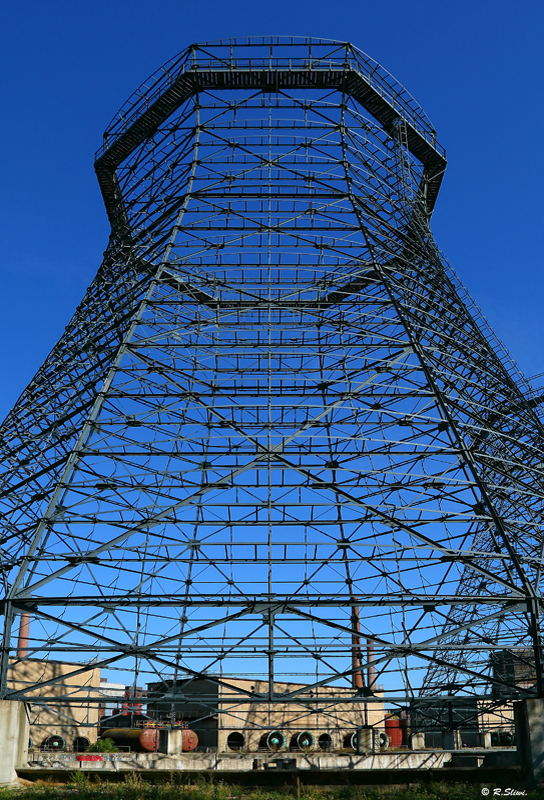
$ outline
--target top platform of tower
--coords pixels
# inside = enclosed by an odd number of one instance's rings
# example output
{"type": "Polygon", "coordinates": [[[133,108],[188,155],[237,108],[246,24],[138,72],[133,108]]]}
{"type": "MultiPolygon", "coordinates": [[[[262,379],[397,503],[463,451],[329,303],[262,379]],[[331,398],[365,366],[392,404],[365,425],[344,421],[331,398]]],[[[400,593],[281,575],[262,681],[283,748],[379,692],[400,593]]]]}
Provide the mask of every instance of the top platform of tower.
{"type": "Polygon", "coordinates": [[[446,164],[445,150],[436,141],[436,132],[424,112],[402,85],[376,62],[349,43],[330,40],[298,37],[253,37],[230,39],[191,45],[156,71],[132,94],[112,120],[105,133],[103,146],[96,154],[95,168],[109,216],[113,217],[115,206],[115,186],[114,175],[117,168],[139,145],[154,134],[162,123],[186,100],[200,91],[251,90],[274,92],[282,90],[329,89],[346,93],[370,113],[386,132],[395,135],[400,123],[404,123],[408,150],[424,165],[426,177],[426,203],[428,214],[432,213],[446,164]]]}

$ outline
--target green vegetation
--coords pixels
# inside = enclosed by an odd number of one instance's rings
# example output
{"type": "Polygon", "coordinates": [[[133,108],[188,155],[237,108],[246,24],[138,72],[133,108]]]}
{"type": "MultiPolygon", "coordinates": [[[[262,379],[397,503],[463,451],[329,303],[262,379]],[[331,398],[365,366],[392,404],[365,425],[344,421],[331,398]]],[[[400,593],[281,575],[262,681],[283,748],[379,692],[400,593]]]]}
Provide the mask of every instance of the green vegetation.
{"type": "Polygon", "coordinates": [[[86,752],[93,753],[115,753],[119,751],[115,744],[113,740],[109,738],[104,739],[99,739],[94,743],[90,745],[86,748],[86,752]]]}
{"type": "MultiPolygon", "coordinates": [[[[229,785],[221,781],[191,777],[181,773],[171,773],[165,783],[146,783],[140,773],[128,773],[122,782],[113,783],[100,780],[99,775],[82,771],[73,774],[71,782],[64,785],[43,782],[23,788],[16,792],[17,800],[104,800],[482,800],[482,789],[477,785],[432,783],[412,788],[393,787],[382,790],[366,786],[326,787],[297,785],[280,788],[248,788],[229,785]]],[[[544,788],[527,791],[526,800],[544,800],[544,788]]],[[[12,790],[0,790],[0,798],[14,797],[12,790]]],[[[493,785],[488,796],[493,797],[493,785]]]]}

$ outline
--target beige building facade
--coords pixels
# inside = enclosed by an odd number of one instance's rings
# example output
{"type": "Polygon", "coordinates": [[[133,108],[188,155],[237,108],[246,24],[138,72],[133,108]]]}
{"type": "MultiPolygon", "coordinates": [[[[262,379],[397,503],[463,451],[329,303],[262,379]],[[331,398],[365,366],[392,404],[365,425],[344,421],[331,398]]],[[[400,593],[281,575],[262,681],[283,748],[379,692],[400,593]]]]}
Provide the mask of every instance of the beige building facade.
{"type": "Polygon", "coordinates": [[[24,690],[32,699],[29,704],[30,710],[30,737],[33,749],[64,750],[82,749],[85,741],[91,743],[97,740],[98,730],[99,708],[97,703],[90,702],[90,697],[96,697],[100,684],[100,670],[91,668],[79,673],[81,666],[77,664],[26,658],[13,663],[10,673],[9,689],[19,691],[24,690]],[[49,681],[53,682],[48,686],[42,684],[49,681]],[[35,689],[30,688],[37,684],[41,685],[35,689]]]}
{"type": "Polygon", "coordinates": [[[202,678],[178,681],[175,685],[151,684],[148,688],[148,713],[155,713],[159,719],[185,725],[197,733],[201,746],[222,752],[237,751],[256,752],[260,750],[297,750],[304,749],[302,734],[307,734],[308,749],[335,750],[354,749],[354,736],[361,727],[370,726],[378,733],[385,730],[385,714],[382,700],[379,695],[369,698],[360,697],[351,687],[309,687],[303,684],[287,683],[275,683],[273,696],[267,703],[268,685],[265,681],[225,677],[220,682],[202,678]],[[259,703],[251,702],[254,696],[259,696],[259,703]],[[275,745],[273,738],[280,744],[275,745]]]}
{"type": "MultiPolygon", "coordinates": [[[[252,752],[276,750],[322,750],[327,751],[352,750],[357,746],[354,737],[360,728],[370,726],[378,733],[384,731],[384,707],[379,693],[369,698],[358,696],[355,689],[348,687],[311,687],[296,683],[275,683],[273,697],[267,702],[268,682],[230,677],[215,680],[210,678],[180,680],[174,683],[148,685],[147,710],[144,704],[141,711],[165,726],[182,724],[198,733],[200,748],[223,752],[252,752]],[[251,702],[257,696],[261,702],[251,702]]],[[[66,751],[81,750],[96,740],[100,732],[102,715],[115,713],[109,694],[122,695],[124,687],[120,684],[108,684],[101,680],[100,669],[82,669],[80,664],[25,658],[12,664],[10,688],[30,694],[30,735],[33,749],[66,751]],[[103,695],[104,703],[95,701],[103,695]]]]}

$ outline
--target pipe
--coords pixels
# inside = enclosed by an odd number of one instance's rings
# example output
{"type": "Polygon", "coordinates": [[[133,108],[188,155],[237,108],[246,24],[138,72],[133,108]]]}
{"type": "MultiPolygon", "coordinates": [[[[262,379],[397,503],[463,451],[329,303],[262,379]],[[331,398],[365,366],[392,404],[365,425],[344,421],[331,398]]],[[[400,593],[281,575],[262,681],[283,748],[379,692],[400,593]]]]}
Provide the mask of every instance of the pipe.
{"type": "Polygon", "coordinates": [[[29,637],[30,619],[30,614],[24,611],[20,616],[17,650],[17,658],[24,658],[28,656],[29,637]]]}

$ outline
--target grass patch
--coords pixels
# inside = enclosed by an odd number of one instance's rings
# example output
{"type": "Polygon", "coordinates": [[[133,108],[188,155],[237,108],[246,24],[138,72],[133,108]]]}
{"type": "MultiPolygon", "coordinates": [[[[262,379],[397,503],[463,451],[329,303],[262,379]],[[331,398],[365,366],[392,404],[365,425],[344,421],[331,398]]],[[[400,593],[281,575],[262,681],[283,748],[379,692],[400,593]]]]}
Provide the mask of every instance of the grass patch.
{"type": "MultiPolygon", "coordinates": [[[[133,772],[126,774],[123,782],[111,783],[101,780],[98,775],[85,772],[75,772],[70,782],[62,785],[46,782],[38,782],[33,786],[26,786],[16,791],[15,796],[12,789],[0,790],[0,800],[6,800],[8,796],[17,800],[105,800],[482,800],[483,796],[480,786],[457,783],[453,784],[435,783],[407,788],[395,787],[386,790],[365,786],[326,787],[297,785],[280,788],[246,788],[208,779],[204,776],[199,778],[182,773],[171,773],[167,782],[158,784],[147,783],[140,773],[133,772]]],[[[544,788],[527,791],[526,800],[544,800],[544,788]]],[[[489,785],[489,800],[493,800],[493,785],[489,785]]],[[[504,788],[500,797],[506,797],[504,788]]],[[[520,796],[512,795],[515,800],[520,796]]]]}

